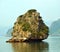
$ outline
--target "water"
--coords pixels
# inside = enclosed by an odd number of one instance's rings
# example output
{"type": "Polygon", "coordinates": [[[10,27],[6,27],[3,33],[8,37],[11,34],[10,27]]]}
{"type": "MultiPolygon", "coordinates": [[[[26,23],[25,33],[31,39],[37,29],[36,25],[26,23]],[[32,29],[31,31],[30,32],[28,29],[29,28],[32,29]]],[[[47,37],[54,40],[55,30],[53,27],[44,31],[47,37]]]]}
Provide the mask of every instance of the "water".
{"type": "Polygon", "coordinates": [[[0,52],[60,52],[60,37],[50,37],[42,42],[35,42],[23,43],[6,43],[6,39],[7,41],[9,38],[9,37],[0,37],[0,52]]]}

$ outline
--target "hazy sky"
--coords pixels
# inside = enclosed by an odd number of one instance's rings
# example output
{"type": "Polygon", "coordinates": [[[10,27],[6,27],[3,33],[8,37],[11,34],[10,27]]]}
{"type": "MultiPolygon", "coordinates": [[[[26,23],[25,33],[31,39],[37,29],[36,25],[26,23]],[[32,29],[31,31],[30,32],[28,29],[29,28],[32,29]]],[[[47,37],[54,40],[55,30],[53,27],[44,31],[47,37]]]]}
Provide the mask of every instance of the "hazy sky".
{"type": "Polygon", "coordinates": [[[15,22],[17,17],[22,14],[24,14],[27,10],[32,9],[36,9],[39,13],[40,11],[41,16],[42,16],[45,23],[46,23],[49,27],[51,23],[56,20],[60,18],[60,0],[0,0],[0,26],[5,27],[13,26],[14,22],[15,22]]]}

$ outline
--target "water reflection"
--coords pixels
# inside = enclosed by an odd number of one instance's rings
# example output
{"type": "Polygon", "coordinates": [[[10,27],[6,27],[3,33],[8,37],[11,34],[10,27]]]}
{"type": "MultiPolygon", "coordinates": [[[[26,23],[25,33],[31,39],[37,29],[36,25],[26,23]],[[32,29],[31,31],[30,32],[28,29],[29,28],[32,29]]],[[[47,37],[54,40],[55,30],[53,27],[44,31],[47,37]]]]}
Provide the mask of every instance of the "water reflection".
{"type": "Polygon", "coordinates": [[[27,43],[12,43],[13,52],[49,52],[49,44],[46,42],[31,42],[27,43]]]}

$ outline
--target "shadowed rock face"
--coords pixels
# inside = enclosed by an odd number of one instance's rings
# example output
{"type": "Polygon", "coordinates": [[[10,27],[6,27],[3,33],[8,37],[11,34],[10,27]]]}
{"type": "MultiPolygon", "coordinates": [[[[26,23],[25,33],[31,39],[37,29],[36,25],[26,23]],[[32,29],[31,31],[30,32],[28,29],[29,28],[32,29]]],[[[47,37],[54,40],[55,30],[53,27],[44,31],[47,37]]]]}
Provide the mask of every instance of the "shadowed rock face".
{"type": "Polygon", "coordinates": [[[14,24],[13,29],[12,36],[14,37],[11,39],[17,39],[15,40],[24,39],[22,38],[27,39],[37,39],[42,40],[47,38],[48,37],[49,29],[44,23],[41,16],[39,15],[41,14],[34,9],[30,9],[32,10],[28,10],[25,14],[19,16],[14,24]]]}

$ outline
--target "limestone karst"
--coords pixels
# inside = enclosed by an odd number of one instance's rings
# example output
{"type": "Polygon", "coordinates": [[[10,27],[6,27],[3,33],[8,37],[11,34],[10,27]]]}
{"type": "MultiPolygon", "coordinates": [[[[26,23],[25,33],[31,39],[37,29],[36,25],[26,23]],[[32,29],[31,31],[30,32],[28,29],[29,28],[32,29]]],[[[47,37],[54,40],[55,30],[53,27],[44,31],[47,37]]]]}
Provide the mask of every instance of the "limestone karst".
{"type": "Polygon", "coordinates": [[[28,39],[34,39],[32,40],[36,39],[34,40],[38,39],[43,40],[47,38],[49,34],[47,33],[49,33],[49,29],[47,25],[46,27],[46,25],[42,19],[42,17],[41,17],[39,12],[36,11],[38,10],[33,9],[29,10],[24,14],[19,16],[14,24],[12,34],[12,38],[9,40],[13,41],[11,40],[15,41],[13,40],[20,41],[20,39],[26,40],[26,39],[30,40],[28,39]]]}

